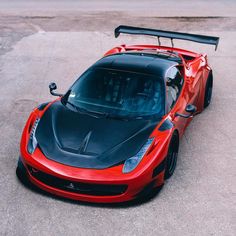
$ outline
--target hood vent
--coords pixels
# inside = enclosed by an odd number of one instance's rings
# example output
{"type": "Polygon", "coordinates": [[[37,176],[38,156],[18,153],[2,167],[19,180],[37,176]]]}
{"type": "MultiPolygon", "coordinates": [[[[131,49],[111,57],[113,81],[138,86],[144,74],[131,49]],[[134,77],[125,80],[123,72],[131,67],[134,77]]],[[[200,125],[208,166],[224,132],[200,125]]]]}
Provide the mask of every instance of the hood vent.
{"type": "Polygon", "coordinates": [[[87,135],[86,135],[84,139],[81,143],[80,148],[79,146],[78,153],[81,154],[85,154],[87,149],[88,144],[92,133],[92,131],[89,131],[87,135]]]}

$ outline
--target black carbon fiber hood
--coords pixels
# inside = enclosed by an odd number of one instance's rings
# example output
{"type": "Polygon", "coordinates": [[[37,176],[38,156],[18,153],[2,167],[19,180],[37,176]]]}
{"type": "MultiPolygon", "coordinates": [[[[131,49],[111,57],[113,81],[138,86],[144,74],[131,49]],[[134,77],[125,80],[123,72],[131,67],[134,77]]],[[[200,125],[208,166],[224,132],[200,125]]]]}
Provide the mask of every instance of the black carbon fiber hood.
{"type": "Polygon", "coordinates": [[[44,114],[40,121],[36,131],[36,139],[41,150],[47,158],[66,165],[84,168],[104,169],[118,164],[135,155],[146,141],[158,122],[159,121],[141,119],[137,120],[128,120],[128,121],[105,118],[98,118],[72,111],[66,107],[59,101],[51,105],[44,114]]]}

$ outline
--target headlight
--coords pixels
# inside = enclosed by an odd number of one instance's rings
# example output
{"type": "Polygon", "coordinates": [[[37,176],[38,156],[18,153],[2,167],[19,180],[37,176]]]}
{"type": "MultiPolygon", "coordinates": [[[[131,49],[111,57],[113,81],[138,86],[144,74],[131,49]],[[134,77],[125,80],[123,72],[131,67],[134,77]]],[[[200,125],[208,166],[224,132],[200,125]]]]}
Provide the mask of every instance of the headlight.
{"type": "Polygon", "coordinates": [[[138,153],[134,156],[126,160],[124,164],[122,172],[124,173],[128,173],[135,169],[142,159],[146,152],[148,150],[152,143],[154,139],[155,138],[149,138],[147,141],[142,147],[138,153]]]}
{"type": "Polygon", "coordinates": [[[40,120],[40,118],[38,118],[36,119],[31,131],[30,136],[28,143],[28,151],[31,155],[34,152],[37,146],[37,140],[35,136],[36,129],[40,120]]]}

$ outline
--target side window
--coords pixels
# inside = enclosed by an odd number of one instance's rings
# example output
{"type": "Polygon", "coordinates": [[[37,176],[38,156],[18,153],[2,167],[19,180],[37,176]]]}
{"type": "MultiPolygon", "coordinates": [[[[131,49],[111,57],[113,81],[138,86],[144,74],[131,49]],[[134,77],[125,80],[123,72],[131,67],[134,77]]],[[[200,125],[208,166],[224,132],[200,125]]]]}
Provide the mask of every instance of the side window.
{"type": "Polygon", "coordinates": [[[167,72],[166,77],[166,81],[167,99],[167,108],[169,112],[176,102],[181,90],[183,83],[183,78],[180,72],[177,67],[171,67],[167,72]]]}

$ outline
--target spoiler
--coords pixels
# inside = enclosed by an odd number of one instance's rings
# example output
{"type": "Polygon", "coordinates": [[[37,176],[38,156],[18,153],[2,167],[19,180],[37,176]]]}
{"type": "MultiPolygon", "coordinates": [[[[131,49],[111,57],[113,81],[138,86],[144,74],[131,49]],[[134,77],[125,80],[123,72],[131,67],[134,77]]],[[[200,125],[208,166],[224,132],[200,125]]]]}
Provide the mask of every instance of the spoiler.
{"type": "Polygon", "coordinates": [[[147,35],[156,36],[158,39],[159,45],[161,45],[160,41],[160,37],[166,38],[170,38],[171,39],[172,47],[174,46],[173,43],[173,39],[178,39],[196,42],[199,43],[206,44],[215,45],[215,50],[217,50],[217,48],[219,41],[219,37],[210,36],[193,34],[177,32],[170,31],[166,31],[154,29],[145,28],[129,26],[121,25],[116,28],[114,32],[116,39],[120,34],[121,33],[128,34],[143,35],[147,35]]]}

